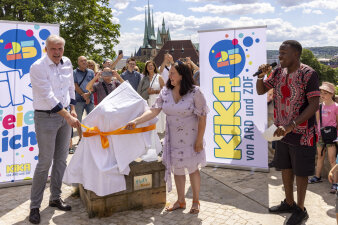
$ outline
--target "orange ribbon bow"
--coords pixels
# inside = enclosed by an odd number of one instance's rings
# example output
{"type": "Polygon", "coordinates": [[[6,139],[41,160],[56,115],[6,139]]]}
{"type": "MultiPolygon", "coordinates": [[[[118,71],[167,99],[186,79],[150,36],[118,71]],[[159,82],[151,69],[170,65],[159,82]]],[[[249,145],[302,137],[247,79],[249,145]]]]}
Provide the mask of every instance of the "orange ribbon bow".
{"type": "Polygon", "coordinates": [[[82,124],[81,125],[81,126],[87,129],[83,134],[84,137],[89,137],[93,136],[100,135],[101,139],[101,142],[102,146],[104,149],[109,147],[109,142],[107,136],[110,135],[114,135],[131,134],[140,133],[150,131],[156,129],[156,124],[154,124],[144,127],[136,128],[132,130],[129,130],[125,129],[125,126],[117,129],[113,131],[107,132],[102,132],[96,127],[92,127],[90,128],[82,124]]]}

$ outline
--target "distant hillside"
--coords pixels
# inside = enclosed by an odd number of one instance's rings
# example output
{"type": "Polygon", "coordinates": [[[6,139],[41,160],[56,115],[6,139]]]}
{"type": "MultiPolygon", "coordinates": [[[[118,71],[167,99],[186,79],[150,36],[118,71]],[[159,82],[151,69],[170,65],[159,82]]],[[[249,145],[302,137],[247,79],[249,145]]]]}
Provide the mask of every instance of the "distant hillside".
{"type": "MultiPolygon", "coordinates": [[[[325,58],[330,59],[334,58],[334,56],[338,57],[338,47],[334,46],[326,46],[324,47],[306,47],[306,49],[308,49],[312,51],[316,58],[325,58]]],[[[278,50],[267,50],[267,58],[269,59],[273,59],[278,58],[278,50]]]]}

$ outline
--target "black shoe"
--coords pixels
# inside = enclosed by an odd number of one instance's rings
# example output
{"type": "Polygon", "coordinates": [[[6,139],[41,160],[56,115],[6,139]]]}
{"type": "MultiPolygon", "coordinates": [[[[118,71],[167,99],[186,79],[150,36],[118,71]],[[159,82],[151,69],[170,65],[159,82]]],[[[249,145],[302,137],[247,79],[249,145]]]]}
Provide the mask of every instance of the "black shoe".
{"type": "Polygon", "coordinates": [[[34,224],[39,224],[40,222],[40,217],[39,208],[34,208],[30,210],[29,221],[30,222],[34,224]]]}
{"type": "Polygon", "coordinates": [[[61,198],[60,199],[54,200],[49,202],[49,206],[52,207],[56,207],[61,210],[64,211],[69,211],[71,210],[71,206],[66,204],[61,198]]]}
{"type": "Polygon", "coordinates": [[[269,207],[269,212],[272,213],[289,213],[293,212],[293,211],[295,208],[296,204],[295,202],[291,205],[290,205],[286,202],[286,198],[284,201],[282,201],[280,205],[274,206],[270,208],[269,207]]]}
{"type": "Polygon", "coordinates": [[[308,219],[309,217],[306,209],[304,206],[304,212],[300,207],[296,206],[295,209],[292,214],[288,220],[286,224],[289,225],[296,225],[301,224],[302,221],[308,219]]]}
{"type": "Polygon", "coordinates": [[[275,165],[274,161],[270,161],[272,162],[268,163],[268,167],[271,168],[275,167],[275,165]]]}

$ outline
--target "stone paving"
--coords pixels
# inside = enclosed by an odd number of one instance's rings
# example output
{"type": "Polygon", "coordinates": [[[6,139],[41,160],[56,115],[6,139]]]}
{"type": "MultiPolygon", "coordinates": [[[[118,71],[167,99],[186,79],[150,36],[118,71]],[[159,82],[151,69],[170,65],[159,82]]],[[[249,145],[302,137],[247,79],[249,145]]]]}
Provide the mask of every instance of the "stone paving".
{"type": "MultiPolygon", "coordinates": [[[[280,173],[273,170],[269,173],[216,168],[207,167],[202,170],[201,175],[202,180],[200,201],[201,205],[201,212],[197,215],[192,215],[188,213],[191,206],[192,198],[192,192],[189,183],[189,179],[187,179],[186,191],[187,210],[178,210],[169,213],[161,209],[149,209],[123,212],[114,214],[110,217],[89,219],[86,211],[80,199],[71,197],[72,187],[63,185],[63,192],[62,196],[66,202],[72,204],[72,211],[68,212],[64,212],[48,207],[49,188],[49,184],[47,184],[41,209],[41,224],[57,224],[61,225],[76,224],[148,224],[207,224],[215,225],[220,224],[238,225],[243,224],[262,224],[266,225],[275,224],[285,224],[290,214],[279,215],[269,214],[267,209],[269,205],[277,204],[284,198],[280,173]]],[[[29,207],[30,185],[25,185],[0,189],[0,224],[30,224],[28,221],[29,207]]],[[[317,184],[309,185],[309,189],[305,203],[310,216],[305,224],[326,224],[324,225],[336,224],[334,207],[335,195],[328,193],[330,185],[326,182],[317,184]]],[[[176,199],[176,191],[175,189],[167,195],[167,202],[174,202],[176,199]]]]}
{"type": "MultiPolygon", "coordinates": [[[[290,214],[277,215],[268,213],[268,207],[280,203],[284,198],[284,191],[282,185],[281,174],[273,169],[269,173],[208,167],[201,170],[200,214],[196,215],[189,214],[192,201],[192,192],[188,177],[186,185],[186,196],[187,208],[183,210],[178,210],[171,212],[167,212],[162,208],[154,208],[142,210],[128,211],[114,214],[110,217],[89,219],[85,208],[80,199],[72,197],[73,187],[62,185],[62,198],[72,206],[72,211],[68,212],[59,211],[54,208],[48,207],[49,191],[49,183],[47,183],[41,208],[41,224],[74,225],[100,224],[105,225],[143,225],[147,224],[164,225],[183,225],[187,224],[219,225],[223,224],[230,225],[280,225],[285,224],[290,214]]],[[[29,210],[31,185],[0,188],[0,225],[11,225],[30,224],[28,220],[29,210]]],[[[335,195],[329,193],[330,185],[325,179],[323,183],[309,185],[305,203],[310,217],[304,224],[311,225],[332,225],[337,224],[335,218],[335,195]]],[[[175,202],[177,194],[174,184],[172,192],[167,194],[167,202],[175,202]]],[[[75,132],[73,143],[77,143],[78,139],[75,132]]],[[[72,155],[68,156],[69,161],[72,155]]]]}

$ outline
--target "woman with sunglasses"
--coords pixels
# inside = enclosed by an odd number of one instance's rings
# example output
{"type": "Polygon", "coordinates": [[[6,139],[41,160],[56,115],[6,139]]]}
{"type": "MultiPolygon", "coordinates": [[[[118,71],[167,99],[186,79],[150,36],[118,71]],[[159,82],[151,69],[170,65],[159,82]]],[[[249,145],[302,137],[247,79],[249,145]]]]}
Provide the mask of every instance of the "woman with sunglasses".
{"type": "Polygon", "coordinates": [[[184,63],[177,61],[171,68],[169,72],[169,79],[157,98],[153,106],[141,116],[131,121],[127,124],[126,129],[133,129],[138,125],[152,119],[160,113],[162,109],[166,116],[166,125],[165,140],[163,150],[163,163],[166,167],[165,180],[167,184],[168,191],[171,192],[171,173],[173,173],[177,191],[178,198],[176,202],[165,210],[170,211],[186,208],[185,195],[185,186],[186,174],[189,173],[193,195],[193,200],[190,213],[194,214],[199,213],[200,174],[199,169],[206,165],[206,161],[203,138],[206,125],[206,116],[209,110],[206,104],[206,100],[199,87],[194,85],[191,68],[184,63]]]}

